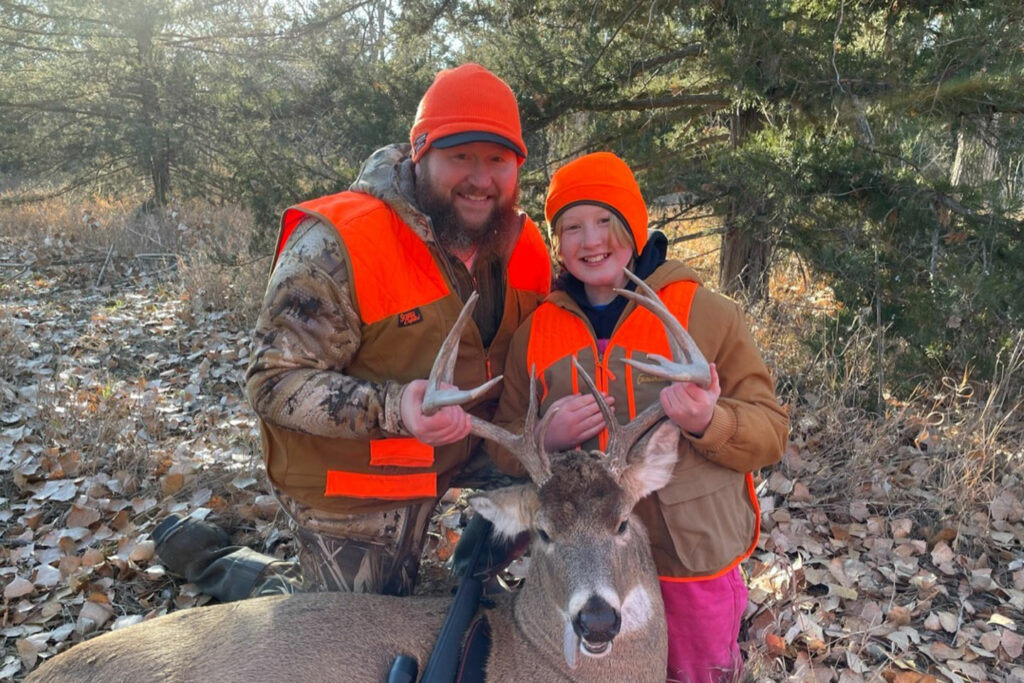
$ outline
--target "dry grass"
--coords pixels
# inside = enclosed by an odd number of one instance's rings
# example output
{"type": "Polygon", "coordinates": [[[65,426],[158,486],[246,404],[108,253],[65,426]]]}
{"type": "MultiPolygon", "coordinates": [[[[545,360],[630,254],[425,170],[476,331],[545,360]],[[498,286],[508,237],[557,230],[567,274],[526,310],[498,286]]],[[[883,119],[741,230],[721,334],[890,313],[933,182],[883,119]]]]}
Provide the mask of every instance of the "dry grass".
{"type": "Polygon", "coordinates": [[[688,211],[676,217],[677,211],[660,207],[652,206],[650,212],[652,222],[666,219],[671,214],[674,220],[660,229],[665,233],[669,240],[669,257],[681,261],[695,270],[703,284],[713,287],[717,280],[722,237],[714,232],[721,227],[721,220],[705,211],[688,211]]]}
{"type": "Polygon", "coordinates": [[[151,215],[140,211],[141,202],[137,198],[117,199],[95,197],[71,201],[60,199],[8,207],[0,219],[0,240],[11,246],[24,262],[62,271],[57,275],[67,287],[122,285],[140,275],[161,275],[169,287],[179,288],[182,299],[189,302],[185,316],[221,311],[244,328],[252,327],[262,297],[270,264],[270,254],[250,254],[250,241],[254,231],[251,217],[238,207],[219,207],[196,202],[176,203],[151,215]]]}

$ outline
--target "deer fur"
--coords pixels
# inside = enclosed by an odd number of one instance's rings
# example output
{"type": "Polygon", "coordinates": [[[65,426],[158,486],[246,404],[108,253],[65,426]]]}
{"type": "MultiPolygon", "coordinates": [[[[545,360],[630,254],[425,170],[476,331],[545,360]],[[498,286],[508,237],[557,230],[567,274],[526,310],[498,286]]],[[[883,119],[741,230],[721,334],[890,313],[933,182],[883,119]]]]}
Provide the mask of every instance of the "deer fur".
{"type": "MultiPolygon", "coordinates": [[[[493,608],[484,610],[492,630],[492,645],[486,668],[487,681],[595,681],[643,683],[666,680],[667,635],[660,589],[645,530],[631,511],[638,500],[668,483],[676,457],[679,432],[669,422],[658,427],[620,472],[609,468],[603,453],[575,451],[551,456],[549,478],[539,487],[532,482],[475,496],[470,503],[508,537],[528,529],[532,533],[530,572],[520,592],[501,597],[493,608]],[[607,626],[607,609],[590,618],[597,626],[590,643],[573,624],[595,603],[611,608],[620,622],[618,628],[607,626]]],[[[231,681],[384,682],[394,656],[404,653],[415,658],[423,672],[451,599],[340,593],[318,593],[266,597],[181,611],[88,640],[47,661],[26,679],[31,683],[82,681],[122,682],[231,681]]]]}

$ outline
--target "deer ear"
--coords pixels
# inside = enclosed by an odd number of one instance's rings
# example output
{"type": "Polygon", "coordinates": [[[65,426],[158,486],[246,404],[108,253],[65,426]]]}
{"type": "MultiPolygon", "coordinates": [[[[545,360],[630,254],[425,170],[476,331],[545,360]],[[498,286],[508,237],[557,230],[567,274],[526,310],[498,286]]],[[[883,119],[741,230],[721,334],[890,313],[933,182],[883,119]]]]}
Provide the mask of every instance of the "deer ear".
{"type": "Polygon", "coordinates": [[[493,524],[498,535],[507,538],[513,538],[531,527],[538,504],[536,489],[533,484],[523,484],[499,489],[471,497],[468,502],[476,511],[493,524]]]}
{"type": "Polygon", "coordinates": [[[642,454],[630,463],[620,476],[620,484],[634,502],[663,487],[671,480],[675,463],[678,457],[678,449],[680,434],[678,427],[669,420],[664,420],[645,440],[642,454]]]}

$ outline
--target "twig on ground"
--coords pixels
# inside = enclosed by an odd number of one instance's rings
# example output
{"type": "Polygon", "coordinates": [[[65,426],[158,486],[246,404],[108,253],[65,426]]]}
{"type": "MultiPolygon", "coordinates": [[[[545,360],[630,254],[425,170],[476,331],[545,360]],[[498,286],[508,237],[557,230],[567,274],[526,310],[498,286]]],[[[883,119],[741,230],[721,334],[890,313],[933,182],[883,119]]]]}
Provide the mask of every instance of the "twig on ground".
{"type": "Polygon", "coordinates": [[[109,263],[115,246],[111,245],[108,250],[104,261],[97,278],[96,283],[97,288],[101,285],[107,266],[109,263]]]}

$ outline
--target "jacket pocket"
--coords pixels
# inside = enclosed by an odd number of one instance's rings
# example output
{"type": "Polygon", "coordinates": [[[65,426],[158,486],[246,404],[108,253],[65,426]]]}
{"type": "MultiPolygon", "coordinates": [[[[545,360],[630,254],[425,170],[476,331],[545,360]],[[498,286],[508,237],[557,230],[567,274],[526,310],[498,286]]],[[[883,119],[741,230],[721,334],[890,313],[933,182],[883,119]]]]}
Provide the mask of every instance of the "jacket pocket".
{"type": "Polygon", "coordinates": [[[757,527],[756,514],[747,489],[746,475],[720,466],[708,460],[690,467],[678,468],[672,481],[656,494],[660,502],[661,511],[674,547],[676,556],[689,571],[697,575],[714,573],[727,567],[746,553],[755,538],[757,527]]]}

